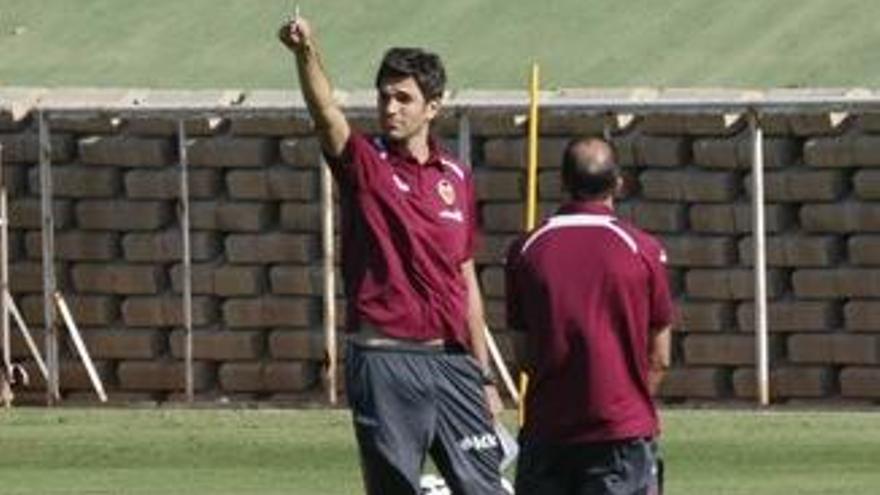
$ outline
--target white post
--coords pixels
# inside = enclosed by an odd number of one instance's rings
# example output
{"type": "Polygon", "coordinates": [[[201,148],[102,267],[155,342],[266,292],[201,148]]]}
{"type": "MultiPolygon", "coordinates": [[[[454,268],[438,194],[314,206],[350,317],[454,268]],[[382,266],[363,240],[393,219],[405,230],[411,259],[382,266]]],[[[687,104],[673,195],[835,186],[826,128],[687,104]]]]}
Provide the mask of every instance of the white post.
{"type": "Polygon", "coordinates": [[[47,405],[51,406],[60,401],[58,340],[56,322],[55,304],[53,299],[56,288],[56,282],[54,268],[54,225],[53,192],[51,169],[51,151],[50,132],[44,111],[38,111],[38,118],[39,156],[41,195],[42,236],[43,286],[45,337],[45,350],[48,374],[46,395],[47,405]]]}
{"type": "Polygon", "coordinates": [[[91,382],[101,402],[107,402],[107,396],[100,378],[96,370],[78,329],[76,326],[69,308],[60,293],[56,291],[54,294],[54,301],[57,306],[71,338],[90,379],[91,382]]]}
{"type": "MultiPolygon", "coordinates": [[[[8,290],[8,221],[6,188],[2,158],[2,145],[0,145],[0,287],[0,323],[2,329],[2,358],[3,372],[9,381],[13,380],[12,372],[10,325],[9,312],[4,295],[8,290]]],[[[9,408],[11,404],[11,396],[3,393],[4,407],[9,408]]]]}
{"type": "Polygon", "coordinates": [[[327,362],[325,382],[327,397],[330,404],[337,404],[337,354],[335,282],[334,273],[334,231],[333,208],[333,180],[328,166],[322,156],[320,166],[322,221],[323,272],[324,276],[323,292],[324,342],[327,362]]]}
{"type": "Polygon", "coordinates": [[[763,132],[756,112],[752,111],[749,115],[749,121],[752,146],[752,198],[754,261],[754,323],[756,335],[756,379],[759,405],[766,407],[769,403],[769,370],[767,308],[766,263],[765,201],[764,187],[763,132]]]}
{"type": "Polygon", "coordinates": [[[3,297],[9,312],[15,320],[18,328],[30,351],[40,370],[41,374],[48,384],[49,373],[47,366],[40,354],[36,344],[22,316],[9,292],[5,292],[3,297]]]}
{"type": "Polygon", "coordinates": [[[193,352],[192,303],[190,225],[188,171],[187,141],[184,119],[179,119],[178,124],[178,144],[180,167],[180,217],[183,251],[182,255],[183,259],[182,281],[183,287],[183,312],[185,332],[185,392],[187,402],[192,403],[194,399],[193,352]]]}

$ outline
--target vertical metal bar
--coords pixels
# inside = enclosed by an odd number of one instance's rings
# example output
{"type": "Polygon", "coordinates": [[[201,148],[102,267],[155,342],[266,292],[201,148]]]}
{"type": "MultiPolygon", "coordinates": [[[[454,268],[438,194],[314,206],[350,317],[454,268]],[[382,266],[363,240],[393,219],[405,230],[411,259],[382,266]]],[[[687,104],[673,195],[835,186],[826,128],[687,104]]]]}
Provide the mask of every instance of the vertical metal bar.
{"type": "Polygon", "coordinates": [[[764,203],[765,199],[764,190],[763,132],[756,112],[752,111],[749,116],[749,121],[752,145],[752,199],[754,254],[754,296],[756,340],[756,373],[758,400],[761,406],[769,405],[769,368],[767,312],[765,212],[764,203]]]}
{"type": "MultiPolygon", "coordinates": [[[[0,144],[0,328],[2,332],[2,346],[3,372],[8,379],[12,380],[11,344],[9,310],[5,296],[8,292],[8,225],[7,202],[7,193],[5,181],[5,171],[3,167],[2,155],[3,150],[0,144]]],[[[7,408],[11,406],[11,397],[3,393],[4,404],[7,408]]]]}
{"type": "Polygon", "coordinates": [[[56,289],[56,281],[54,268],[54,224],[53,191],[51,164],[51,151],[50,130],[44,111],[39,111],[38,118],[39,155],[41,195],[42,241],[43,277],[44,281],[43,294],[45,334],[46,360],[48,372],[46,404],[50,406],[60,401],[58,340],[54,296],[56,289]]]}
{"type": "Polygon", "coordinates": [[[335,255],[334,246],[333,193],[333,181],[329,167],[325,162],[322,155],[321,173],[322,238],[324,283],[323,288],[324,342],[327,362],[326,369],[325,383],[328,402],[335,405],[337,401],[337,354],[336,321],[334,262],[335,255]]]}
{"type": "Polygon", "coordinates": [[[183,267],[182,279],[183,285],[183,312],[185,331],[185,392],[187,402],[192,403],[194,399],[193,352],[192,309],[191,261],[190,228],[190,207],[188,177],[187,139],[184,119],[179,119],[178,124],[178,145],[180,168],[180,203],[179,208],[183,251],[182,255],[183,267]]]}
{"type": "Polygon", "coordinates": [[[472,164],[472,140],[470,120],[468,114],[464,112],[460,114],[458,122],[458,154],[459,160],[468,165],[472,164]]]}

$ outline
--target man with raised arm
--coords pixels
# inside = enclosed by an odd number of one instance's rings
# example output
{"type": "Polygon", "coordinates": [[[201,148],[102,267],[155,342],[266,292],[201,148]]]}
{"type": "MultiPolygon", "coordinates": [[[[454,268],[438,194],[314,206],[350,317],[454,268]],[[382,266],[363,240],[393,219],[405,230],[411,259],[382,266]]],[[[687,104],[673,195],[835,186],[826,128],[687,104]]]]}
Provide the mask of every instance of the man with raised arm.
{"type": "Polygon", "coordinates": [[[431,123],[440,110],[446,76],[439,56],[417,48],[392,48],[385,53],[375,80],[381,136],[367,136],[352,127],[333,98],[331,85],[323,68],[312,29],[306,20],[298,17],[280,27],[279,37],[295,56],[301,90],[340,193],[342,221],[342,265],[347,307],[346,389],[359,448],[366,493],[373,495],[419,494],[419,478],[426,455],[430,455],[455,495],[503,494],[500,482],[500,447],[493,429],[493,417],[501,408],[491,375],[484,336],[484,314],[473,260],[477,221],[476,203],[470,168],[442,150],[430,133],[431,123]]]}
{"type": "Polygon", "coordinates": [[[622,183],[610,145],[599,139],[575,139],[566,148],[562,162],[562,183],[570,199],[552,216],[511,246],[506,267],[508,319],[512,328],[525,332],[525,367],[530,377],[525,406],[525,421],[520,434],[520,456],[517,472],[516,493],[532,495],[650,495],[658,489],[654,441],[660,429],[653,399],[669,361],[669,342],[673,311],[664,263],[664,250],[656,239],[613,214],[614,195],[622,183]]]}

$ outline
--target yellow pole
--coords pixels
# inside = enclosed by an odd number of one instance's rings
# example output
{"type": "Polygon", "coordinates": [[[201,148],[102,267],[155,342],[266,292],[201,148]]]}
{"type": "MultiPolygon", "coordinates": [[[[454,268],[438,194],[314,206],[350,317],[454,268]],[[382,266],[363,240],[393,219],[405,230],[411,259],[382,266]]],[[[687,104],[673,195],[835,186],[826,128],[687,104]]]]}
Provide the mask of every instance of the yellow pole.
{"type": "MultiPolygon", "coordinates": [[[[531,231],[534,227],[536,222],[537,198],[538,139],[539,119],[538,111],[539,97],[539,67],[537,63],[533,63],[531,67],[529,90],[530,102],[528,124],[527,194],[525,217],[525,225],[526,231],[531,231]]],[[[524,425],[526,412],[525,401],[529,378],[527,373],[521,371],[519,379],[519,386],[518,421],[520,426],[524,425]]]]}
{"type": "Polygon", "coordinates": [[[527,232],[535,227],[536,220],[537,198],[538,137],[538,128],[539,67],[537,63],[533,63],[531,69],[531,74],[529,88],[530,103],[528,123],[529,127],[528,132],[527,194],[525,225],[527,232]]]}

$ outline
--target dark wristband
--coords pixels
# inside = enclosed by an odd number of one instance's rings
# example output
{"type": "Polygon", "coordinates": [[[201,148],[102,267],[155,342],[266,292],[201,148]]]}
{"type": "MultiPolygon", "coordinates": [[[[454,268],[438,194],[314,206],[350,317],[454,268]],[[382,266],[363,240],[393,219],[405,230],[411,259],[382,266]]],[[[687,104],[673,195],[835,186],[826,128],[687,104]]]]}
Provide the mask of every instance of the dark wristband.
{"type": "Polygon", "coordinates": [[[494,372],[491,368],[487,368],[482,370],[481,375],[482,384],[485,386],[496,385],[497,381],[497,378],[494,372]]]}

